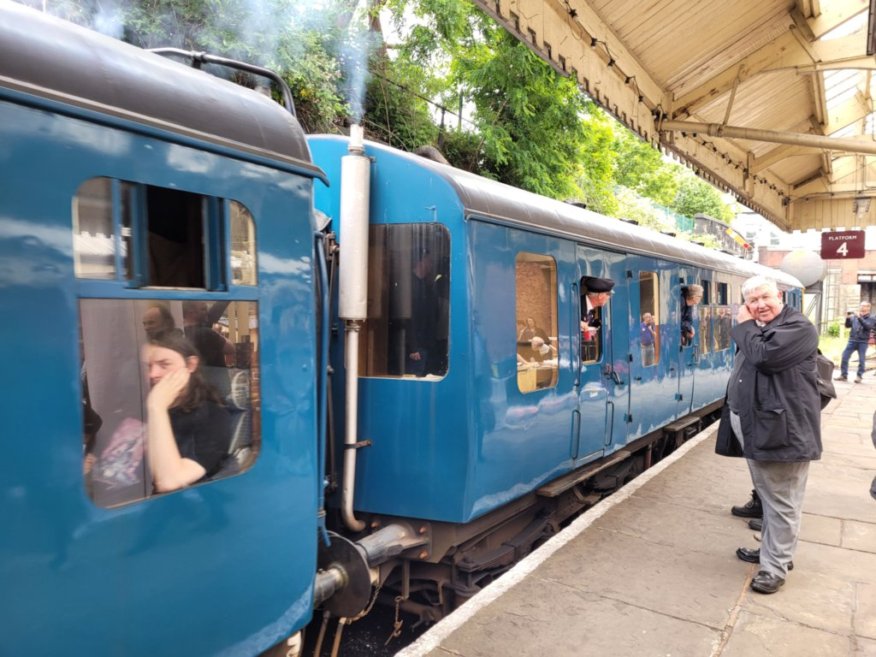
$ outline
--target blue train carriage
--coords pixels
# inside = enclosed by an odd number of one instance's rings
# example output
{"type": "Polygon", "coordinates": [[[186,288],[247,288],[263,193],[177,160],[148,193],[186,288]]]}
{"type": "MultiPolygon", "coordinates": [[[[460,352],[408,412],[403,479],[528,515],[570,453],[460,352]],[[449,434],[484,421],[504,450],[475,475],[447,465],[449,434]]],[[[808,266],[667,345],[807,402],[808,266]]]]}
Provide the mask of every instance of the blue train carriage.
{"type": "MultiPolygon", "coordinates": [[[[392,562],[380,570],[385,592],[393,586],[404,593],[403,606],[429,620],[438,618],[557,529],[570,516],[634,474],[667,451],[720,407],[733,357],[729,328],[741,301],[740,283],[756,273],[777,277],[788,301],[799,307],[800,282],[780,272],[526,192],[381,145],[366,143],[363,150],[370,163],[369,196],[358,197],[369,209],[366,319],[358,331],[358,440],[349,442],[344,455],[354,454],[354,487],[340,503],[348,532],[413,518],[424,541],[405,552],[406,568],[391,573],[392,562]],[[613,280],[614,288],[598,331],[582,333],[589,277],[613,280]],[[681,340],[682,290],[694,283],[704,288],[702,301],[692,309],[693,338],[681,340]],[[642,319],[654,320],[647,335],[642,319]]],[[[339,178],[349,142],[341,137],[308,137],[315,161],[333,181],[339,178]]],[[[317,186],[315,205],[333,218],[341,214],[342,192],[317,186]]],[[[341,262],[346,249],[343,223],[340,228],[341,262]]]]}
{"type": "MultiPolygon", "coordinates": [[[[0,465],[0,613],[4,654],[51,655],[60,649],[80,655],[255,655],[303,626],[311,616],[316,553],[318,486],[316,340],[312,186],[322,174],[314,165],[295,117],[258,93],[11,3],[1,3],[0,18],[0,294],[5,322],[0,352],[5,365],[3,455],[0,465]],[[215,439],[208,440],[169,411],[173,432],[188,431],[185,455],[201,468],[181,491],[168,470],[154,471],[146,450],[149,385],[161,380],[152,342],[166,337],[195,345],[198,356],[182,356],[190,384],[199,372],[215,439]]],[[[200,413],[204,406],[193,402],[183,412],[200,413]]]]}

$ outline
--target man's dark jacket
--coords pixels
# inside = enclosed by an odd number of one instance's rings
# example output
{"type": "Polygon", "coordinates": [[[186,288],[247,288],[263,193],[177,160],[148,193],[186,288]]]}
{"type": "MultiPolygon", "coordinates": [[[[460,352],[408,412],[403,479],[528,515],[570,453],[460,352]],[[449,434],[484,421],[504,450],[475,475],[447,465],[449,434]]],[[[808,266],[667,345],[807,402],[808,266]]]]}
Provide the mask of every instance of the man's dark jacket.
{"type": "MultiPolygon", "coordinates": [[[[816,357],[818,342],[817,330],[804,315],[786,305],[772,322],[760,328],[753,320],[737,324],[730,332],[738,348],[734,369],[728,387],[728,397],[731,401],[731,409],[739,414],[744,438],[744,457],[758,461],[800,462],[820,459],[822,449],[820,426],[820,399],[816,379],[816,357]]],[[[727,418],[722,421],[719,431],[731,430],[727,418]]]]}
{"type": "Polygon", "coordinates": [[[876,327],[876,317],[869,315],[861,316],[859,313],[854,315],[846,317],[845,326],[850,329],[849,342],[868,342],[871,333],[876,327]]]}

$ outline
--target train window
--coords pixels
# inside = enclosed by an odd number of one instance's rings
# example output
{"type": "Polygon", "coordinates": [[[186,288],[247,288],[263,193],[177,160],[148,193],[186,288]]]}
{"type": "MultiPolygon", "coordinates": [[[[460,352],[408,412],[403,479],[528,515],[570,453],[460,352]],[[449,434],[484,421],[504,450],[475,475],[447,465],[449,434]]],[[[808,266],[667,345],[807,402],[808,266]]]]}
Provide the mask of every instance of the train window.
{"type": "Polygon", "coordinates": [[[252,216],[246,207],[235,201],[231,201],[229,205],[231,241],[231,268],[232,284],[253,286],[257,284],[256,275],[255,227],[252,216]]]}
{"type": "Polygon", "coordinates": [[[130,220],[128,190],[108,178],[94,178],[84,182],[77,191],[72,208],[75,260],[74,265],[75,275],[80,278],[105,279],[117,279],[117,266],[127,272],[128,243],[130,236],[130,223],[120,225],[119,236],[116,229],[120,221],[130,220]],[[116,208],[120,210],[116,219],[113,212],[116,208]]]}
{"type": "Polygon", "coordinates": [[[640,301],[640,315],[639,336],[642,364],[645,367],[656,365],[659,361],[660,353],[660,329],[658,281],[656,272],[640,272],[639,277],[640,301]]]}
{"type": "Polygon", "coordinates": [[[706,287],[696,284],[682,285],[680,305],[681,306],[680,319],[680,343],[682,347],[690,347],[694,342],[694,338],[696,334],[696,329],[694,325],[695,308],[703,302],[706,287]]]}
{"type": "Polygon", "coordinates": [[[123,280],[131,287],[157,287],[223,290],[227,287],[226,273],[230,259],[231,283],[237,285],[256,285],[256,273],[254,222],[248,210],[239,203],[177,190],[104,178],[96,178],[83,182],[73,201],[75,272],[78,278],[123,280]],[[230,232],[230,257],[226,257],[225,231],[230,232]],[[228,229],[224,218],[228,214],[228,229]]]}
{"type": "Polygon", "coordinates": [[[369,234],[369,267],[367,320],[360,336],[359,365],[362,376],[385,377],[410,377],[428,380],[444,376],[448,368],[449,305],[450,282],[449,275],[450,238],[446,226],[431,224],[396,224],[371,226],[369,234]]]}
{"type": "Polygon", "coordinates": [[[516,348],[518,372],[517,380],[520,391],[526,393],[555,386],[558,378],[557,270],[555,261],[552,257],[531,253],[519,253],[516,258],[515,268],[516,312],[517,324],[516,329],[517,341],[516,348]]]}
{"type": "Polygon", "coordinates": [[[717,288],[716,300],[716,304],[720,305],[725,306],[729,304],[729,287],[727,283],[722,283],[720,282],[716,284],[717,288]]]}
{"type": "Polygon", "coordinates": [[[714,316],[714,351],[720,351],[729,349],[731,338],[730,332],[732,325],[732,312],[729,306],[720,306],[715,309],[714,316]]]}
{"type": "Polygon", "coordinates": [[[613,292],[598,292],[588,290],[587,283],[588,276],[583,276],[579,282],[579,288],[581,292],[580,308],[581,316],[580,332],[581,348],[580,358],[582,363],[591,363],[600,360],[602,355],[603,334],[602,323],[604,313],[613,292]]]}
{"type": "Polygon", "coordinates": [[[711,350],[712,338],[711,307],[704,305],[699,307],[699,312],[700,324],[699,322],[700,338],[698,341],[700,354],[707,354],[711,350]]]}
{"type": "Polygon", "coordinates": [[[145,205],[148,248],[148,264],[145,277],[145,285],[159,287],[205,288],[205,244],[204,227],[206,210],[204,197],[179,190],[145,186],[145,205]]]}
{"type": "Polygon", "coordinates": [[[243,472],[253,464],[260,447],[260,410],[257,302],[250,301],[80,299],[82,382],[85,487],[95,505],[111,507],[243,472]]]}
{"type": "Polygon", "coordinates": [[[706,305],[710,305],[713,301],[712,288],[711,281],[706,279],[701,280],[702,292],[702,297],[701,304],[706,305]]]}

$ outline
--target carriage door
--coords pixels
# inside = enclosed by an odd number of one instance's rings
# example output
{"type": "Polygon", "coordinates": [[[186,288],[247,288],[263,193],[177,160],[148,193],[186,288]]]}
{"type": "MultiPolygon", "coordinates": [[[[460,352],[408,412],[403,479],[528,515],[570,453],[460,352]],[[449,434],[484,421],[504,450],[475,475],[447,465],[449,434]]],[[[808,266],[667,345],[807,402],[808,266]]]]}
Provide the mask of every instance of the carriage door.
{"type": "MultiPolygon", "coordinates": [[[[710,336],[703,336],[700,331],[701,327],[699,304],[686,308],[686,302],[684,296],[684,289],[687,285],[698,283],[695,271],[682,269],[678,288],[673,287],[671,303],[677,308],[678,317],[679,337],[678,368],[679,380],[676,396],[676,417],[683,417],[690,412],[695,383],[694,379],[700,353],[700,342],[704,339],[708,340],[710,336]],[[692,327],[692,333],[685,334],[685,325],[692,327]]],[[[708,300],[703,298],[704,306],[708,309],[708,300]]],[[[706,327],[710,327],[710,322],[706,321],[706,327]]]]}
{"type": "Polygon", "coordinates": [[[698,306],[701,338],[698,342],[698,358],[695,388],[693,392],[692,409],[697,410],[724,396],[732,364],[733,353],[730,332],[732,324],[733,310],[730,303],[730,282],[703,278],[700,282],[704,289],[703,303],[698,306]]]}
{"type": "Polygon", "coordinates": [[[627,372],[614,373],[615,354],[627,351],[628,332],[625,320],[621,322],[620,330],[615,331],[617,323],[612,320],[613,315],[625,318],[628,310],[628,301],[621,256],[577,246],[578,278],[573,304],[577,303],[577,311],[573,315],[573,335],[578,336],[572,343],[578,345],[576,386],[578,393],[578,432],[573,436],[572,455],[576,465],[589,461],[613,449],[612,445],[620,435],[622,444],[626,434],[626,419],[628,400],[627,372]],[[605,304],[595,312],[599,319],[599,326],[586,331],[581,330],[580,322],[588,313],[583,279],[588,276],[612,279],[615,283],[613,293],[605,304]],[[623,347],[616,347],[619,341],[624,341],[623,347]]]}
{"type": "Polygon", "coordinates": [[[678,347],[676,341],[675,352],[671,351],[671,336],[664,335],[669,324],[664,288],[670,289],[669,275],[664,262],[663,267],[653,258],[630,255],[627,260],[630,304],[629,323],[630,338],[629,345],[630,389],[630,428],[633,435],[641,436],[675,418],[675,404],[668,405],[665,390],[667,386],[672,385],[671,400],[677,390],[676,369],[671,357],[676,355],[678,347]]]}

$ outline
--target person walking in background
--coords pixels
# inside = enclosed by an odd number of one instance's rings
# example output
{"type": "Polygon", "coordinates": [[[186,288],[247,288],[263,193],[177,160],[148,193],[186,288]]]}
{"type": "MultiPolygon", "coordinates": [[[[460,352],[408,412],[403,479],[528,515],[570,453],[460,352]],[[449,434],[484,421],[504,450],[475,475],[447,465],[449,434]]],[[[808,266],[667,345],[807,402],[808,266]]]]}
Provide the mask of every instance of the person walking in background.
{"type": "Polygon", "coordinates": [[[848,344],[842,354],[840,374],[835,380],[842,381],[848,381],[848,374],[849,360],[852,353],[857,352],[858,359],[857,375],[854,382],[861,383],[865,369],[866,353],[870,336],[876,326],[876,318],[870,315],[871,305],[869,301],[863,301],[860,305],[858,314],[850,313],[846,316],[845,326],[850,329],[848,344]]]}
{"type": "Polygon", "coordinates": [[[820,430],[820,397],[817,385],[816,360],[818,337],[815,327],[802,313],[781,302],[776,283],[772,279],[757,276],[747,280],[742,287],[744,302],[737,315],[737,324],[730,332],[738,348],[728,385],[727,400],[729,411],[719,427],[719,440],[731,430],[742,447],[763,512],[762,542],[759,549],[740,547],[735,553],[740,560],[760,565],[759,571],[751,581],[751,588],[760,593],[775,593],[784,583],[787,572],[793,568],[792,559],[799,535],[803,501],[810,461],[820,459],[822,450],[820,430]]]}

